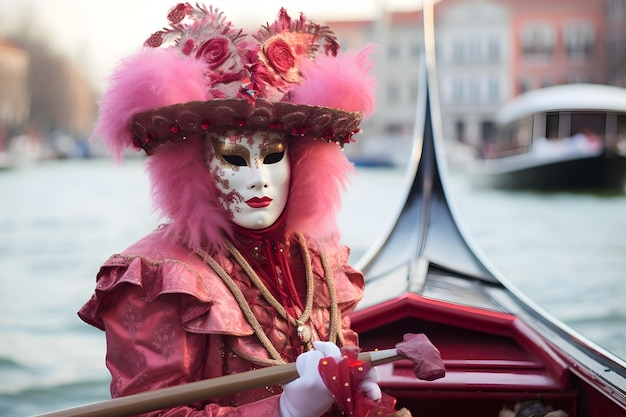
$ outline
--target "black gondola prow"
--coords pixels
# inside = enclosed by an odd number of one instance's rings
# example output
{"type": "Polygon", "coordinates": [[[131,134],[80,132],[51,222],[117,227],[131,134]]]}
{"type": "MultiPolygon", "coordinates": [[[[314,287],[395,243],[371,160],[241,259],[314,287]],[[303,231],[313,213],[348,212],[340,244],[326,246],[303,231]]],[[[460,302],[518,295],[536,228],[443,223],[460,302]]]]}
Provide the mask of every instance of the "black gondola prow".
{"type": "Polygon", "coordinates": [[[434,30],[434,6],[428,3],[424,8],[424,30],[425,52],[420,70],[418,97],[413,137],[413,149],[407,172],[404,202],[390,230],[379,243],[366,253],[357,266],[365,275],[368,287],[363,305],[379,303],[382,297],[393,297],[402,292],[424,293],[428,280],[443,276],[465,280],[469,277],[499,286],[498,280],[476,255],[476,250],[470,245],[451,206],[446,187],[447,168],[442,133],[437,82],[434,30]],[[370,301],[370,295],[377,299],[370,301]]]}

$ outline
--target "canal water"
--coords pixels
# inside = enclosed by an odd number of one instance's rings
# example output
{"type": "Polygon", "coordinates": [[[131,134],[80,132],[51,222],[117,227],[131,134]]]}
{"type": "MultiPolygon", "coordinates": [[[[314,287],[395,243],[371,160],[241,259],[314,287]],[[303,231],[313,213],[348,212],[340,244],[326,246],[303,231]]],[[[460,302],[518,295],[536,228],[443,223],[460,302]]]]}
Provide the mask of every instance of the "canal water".
{"type": "MultiPolygon", "coordinates": [[[[0,172],[0,416],[28,416],[108,398],[109,375],[104,366],[104,335],[77,319],[76,312],[92,293],[98,267],[110,254],[118,252],[153,229],[160,222],[151,212],[149,185],[140,160],[130,160],[122,167],[114,166],[107,160],[69,160],[41,163],[0,172]]],[[[472,243],[498,272],[509,280],[541,307],[614,354],[626,359],[626,194],[509,192],[471,188],[462,174],[452,171],[449,182],[450,197],[458,219],[472,243]]],[[[359,168],[352,185],[347,192],[340,219],[344,242],[351,246],[353,264],[386,231],[400,206],[406,179],[403,168],[359,168]]]]}

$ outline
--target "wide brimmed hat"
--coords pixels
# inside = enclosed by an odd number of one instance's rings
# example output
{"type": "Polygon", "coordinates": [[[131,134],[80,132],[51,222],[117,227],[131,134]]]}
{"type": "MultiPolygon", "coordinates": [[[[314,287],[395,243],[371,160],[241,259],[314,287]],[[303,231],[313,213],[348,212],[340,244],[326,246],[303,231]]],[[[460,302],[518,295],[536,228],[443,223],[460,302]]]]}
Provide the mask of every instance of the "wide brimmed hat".
{"type": "Polygon", "coordinates": [[[258,99],[253,102],[241,99],[216,99],[208,101],[195,101],[151,110],[135,115],[133,119],[132,130],[136,145],[149,153],[162,143],[183,141],[193,135],[203,132],[237,130],[259,130],[280,131],[296,137],[309,137],[337,143],[341,146],[349,142],[354,134],[358,132],[362,116],[361,112],[350,112],[326,107],[294,104],[286,102],[273,103],[263,99],[258,99]]]}
{"type": "Polygon", "coordinates": [[[363,117],[374,110],[375,102],[374,94],[375,82],[372,75],[371,45],[356,53],[339,53],[339,44],[329,27],[309,22],[301,14],[299,19],[293,19],[281,8],[275,23],[264,25],[255,35],[247,35],[227,21],[217,9],[180,3],[167,13],[170,26],[151,35],[140,52],[123,61],[110,78],[111,85],[100,102],[100,114],[94,135],[103,137],[109,147],[118,157],[127,146],[142,149],[150,154],[159,146],[168,142],[177,142],[212,131],[243,130],[275,130],[297,137],[303,137],[344,144],[352,141],[363,117]]]}

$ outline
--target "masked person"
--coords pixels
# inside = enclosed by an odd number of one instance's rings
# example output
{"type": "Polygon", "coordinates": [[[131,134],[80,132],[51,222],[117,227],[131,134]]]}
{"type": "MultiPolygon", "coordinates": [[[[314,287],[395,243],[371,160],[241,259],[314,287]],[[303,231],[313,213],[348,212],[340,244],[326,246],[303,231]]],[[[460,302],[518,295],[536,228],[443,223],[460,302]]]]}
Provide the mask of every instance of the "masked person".
{"type": "MultiPolygon", "coordinates": [[[[95,293],[79,312],[80,318],[106,332],[106,363],[112,375],[111,394],[115,397],[297,361],[300,378],[283,386],[270,386],[156,412],[160,416],[227,416],[232,415],[313,417],[340,413],[318,372],[320,357],[341,357],[339,347],[359,345],[357,335],[350,328],[349,315],[363,295],[363,275],[347,264],[348,249],[340,244],[336,216],[344,186],[353,169],[341,150],[358,131],[361,118],[375,107],[369,46],[356,53],[342,53],[331,29],[309,22],[302,16],[293,20],[282,8],[276,20],[251,36],[234,27],[217,9],[185,4],[176,5],[167,15],[171,26],[152,35],[140,51],[120,63],[100,104],[100,112],[94,135],[102,138],[118,162],[127,148],[145,151],[155,207],[169,221],[147,236],[105,262],[98,273],[95,293]]],[[[381,396],[375,372],[369,371],[354,389],[355,400],[378,404],[381,396]]]]}

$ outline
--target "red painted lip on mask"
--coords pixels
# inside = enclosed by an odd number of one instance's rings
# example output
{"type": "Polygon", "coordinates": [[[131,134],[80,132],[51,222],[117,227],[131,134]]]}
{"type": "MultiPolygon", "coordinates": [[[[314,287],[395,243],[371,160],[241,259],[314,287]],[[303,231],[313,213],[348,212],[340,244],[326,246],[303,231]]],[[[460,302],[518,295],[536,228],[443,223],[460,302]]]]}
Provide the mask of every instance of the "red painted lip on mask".
{"type": "Polygon", "coordinates": [[[268,197],[257,198],[259,197],[254,197],[246,201],[246,204],[253,208],[263,208],[268,206],[272,203],[272,199],[268,197]]]}

